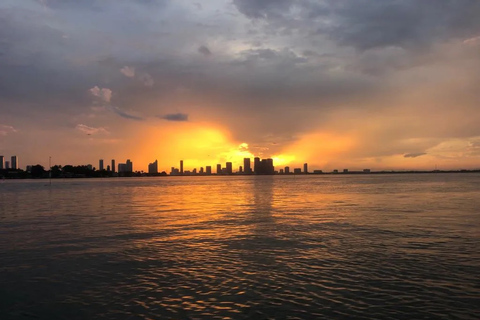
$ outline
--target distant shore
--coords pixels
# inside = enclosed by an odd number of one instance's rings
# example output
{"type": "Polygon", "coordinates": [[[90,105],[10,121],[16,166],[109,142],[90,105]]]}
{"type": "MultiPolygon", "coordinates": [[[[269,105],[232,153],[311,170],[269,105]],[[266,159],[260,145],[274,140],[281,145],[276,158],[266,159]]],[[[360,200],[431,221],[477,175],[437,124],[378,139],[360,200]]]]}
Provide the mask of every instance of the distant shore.
{"type": "MultiPolygon", "coordinates": [[[[203,177],[216,176],[265,176],[263,175],[239,173],[227,174],[176,174],[172,175],[164,172],[152,174],[142,172],[122,173],[122,174],[107,172],[107,174],[100,174],[96,173],[91,175],[79,174],[62,174],[50,177],[47,172],[41,176],[32,176],[31,173],[21,170],[3,170],[0,173],[0,179],[31,179],[35,180],[40,179],[74,179],[97,178],[151,177],[195,177],[199,176],[203,177]]],[[[330,172],[286,173],[280,173],[270,174],[270,176],[308,176],[335,175],[366,175],[399,174],[428,174],[451,173],[480,173],[480,169],[468,170],[462,169],[460,170],[397,170],[367,171],[330,172]]]]}

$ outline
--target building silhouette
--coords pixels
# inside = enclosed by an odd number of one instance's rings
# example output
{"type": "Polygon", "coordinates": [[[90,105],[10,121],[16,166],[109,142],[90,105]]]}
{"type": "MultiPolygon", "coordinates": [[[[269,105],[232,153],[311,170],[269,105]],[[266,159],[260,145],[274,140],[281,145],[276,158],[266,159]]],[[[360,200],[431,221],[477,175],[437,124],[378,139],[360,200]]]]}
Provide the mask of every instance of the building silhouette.
{"type": "Polygon", "coordinates": [[[226,174],[230,174],[229,175],[233,174],[232,163],[233,162],[226,162],[226,174]]]}
{"type": "Polygon", "coordinates": [[[11,156],[11,161],[10,166],[11,164],[11,169],[17,170],[19,167],[18,159],[17,156],[11,156]]]}
{"type": "Polygon", "coordinates": [[[308,164],[306,163],[304,163],[304,173],[307,174],[308,174],[308,164]]]}
{"type": "Polygon", "coordinates": [[[243,164],[244,162],[243,169],[245,174],[252,174],[251,163],[250,158],[244,158],[243,164]]]}
{"type": "Polygon", "coordinates": [[[211,166],[206,166],[206,173],[207,175],[211,175],[212,173],[211,166]]]}
{"type": "Polygon", "coordinates": [[[99,169],[100,171],[104,170],[104,161],[105,160],[101,159],[99,161],[99,169]]]}
{"type": "Polygon", "coordinates": [[[149,163],[148,168],[148,173],[151,174],[157,174],[158,172],[158,160],[156,160],[152,163],[149,163]]]}
{"type": "Polygon", "coordinates": [[[222,169],[221,164],[217,164],[216,169],[216,173],[217,175],[222,174],[222,169]]]}
{"type": "Polygon", "coordinates": [[[254,160],[254,173],[258,175],[273,175],[275,172],[273,164],[273,159],[270,158],[266,159],[261,159],[257,156],[254,160]]]}
{"type": "Polygon", "coordinates": [[[5,159],[3,155],[1,156],[0,157],[0,169],[5,169],[5,159]]]}
{"type": "Polygon", "coordinates": [[[290,167],[288,166],[286,166],[284,170],[285,175],[286,174],[289,174],[290,172],[290,167]]]}
{"type": "Polygon", "coordinates": [[[261,162],[259,157],[255,157],[254,160],[254,172],[255,174],[259,174],[260,168],[260,164],[261,162]]]}
{"type": "Polygon", "coordinates": [[[5,169],[10,169],[10,162],[9,161],[5,161],[5,169]]]}
{"type": "Polygon", "coordinates": [[[180,174],[183,175],[184,174],[183,161],[184,160],[180,160],[180,174]]]}
{"type": "Polygon", "coordinates": [[[115,161],[113,158],[111,161],[111,169],[114,174],[116,170],[115,167],[116,169],[115,161]]]}
{"type": "Polygon", "coordinates": [[[127,159],[126,164],[127,173],[128,172],[133,172],[133,163],[129,160],[131,159],[127,159]]]}
{"type": "Polygon", "coordinates": [[[302,173],[302,169],[300,168],[294,168],[294,174],[301,174],[302,173]]]}

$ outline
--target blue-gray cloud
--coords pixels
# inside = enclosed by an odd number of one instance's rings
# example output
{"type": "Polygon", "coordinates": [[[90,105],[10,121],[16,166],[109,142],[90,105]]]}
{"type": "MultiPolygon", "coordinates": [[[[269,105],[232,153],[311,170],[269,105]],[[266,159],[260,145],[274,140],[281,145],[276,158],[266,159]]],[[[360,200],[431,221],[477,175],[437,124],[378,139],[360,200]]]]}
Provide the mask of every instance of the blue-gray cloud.
{"type": "Polygon", "coordinates": [[[169,114],[157,116],[160,118],[169,121],[188,121],[188,114],[180,113],[173,113],[175,114],[169,114]]]}
{"type": "Polygon", "coordinates": [[[110,105],[109,109],[118,115],[126,119],[134,120],[139,121],[143,121],[146,120],[142,117],[133,115],[126,112],[117,107],[111,106],[110,105]]]}
{"type": "Polygon", "coordinates": [[[198,48],[198,52],[206,56],[210,56],[212,54],[209,48],[203,45],[198,48]]]}

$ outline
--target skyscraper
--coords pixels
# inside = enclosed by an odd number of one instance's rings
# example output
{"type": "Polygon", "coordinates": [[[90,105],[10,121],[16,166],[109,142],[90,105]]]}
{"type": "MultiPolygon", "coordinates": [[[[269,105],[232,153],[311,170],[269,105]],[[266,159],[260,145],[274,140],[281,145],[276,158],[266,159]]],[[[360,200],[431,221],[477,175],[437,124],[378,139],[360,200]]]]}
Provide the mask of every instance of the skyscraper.
{"type": "Polygon", "coordinates": [[[116,170],[114,169],[116,168],[115,164],[115,160],[113,158],[111,161],[111,168],[113,173],[115,173],[116,170]]]}
{"type": "Polygon", "coordinates": [[[133,172],[133,163],[129,160],[131,159],[127,159],[126,164],[126,172],[133,172]]]}
{"type": "Polygon", "coordinates": [[[11,169],[17,170],[19,165],[17,156],[12,156],[11,159],[11,169]]]}
{"type": "Polygon", "coordinates": [[[211,175],[212,173],[211,166],[206,166],[206,173],[207,175],[211,175]]]}
{"type": "Polygon", "coordinates": [[[151,174],[157,174],[158,172],[158,160],[153,161],[155,162],[149,164],[148,167],[148,173],[151,174]]]}
{"type": "Polygon", "coordinates": [[[255,174],[259,174],[260,170],[261,171],[260,165],[261,161],[260,163],[260,159],[259,157],[255,157],[254,160],[254,172],[255,174]]]}
{"type": "Polygon", "coordinates": [[[4,156],[0,156],[0,169],[5,169],[5,160],[4,156]]]}
{"type": "Polygon", "coordinates": [[[244,167],[243,165],[244,173],[246,174],[250,174],[252,173],[251,169],[251,165],[250,158],[244,158],[244,167]]]}
{"type": "Polygon", "coordinates": [[[222,174],[222,171],[221,164],[217,164],[216,174],[217,173],[218,174],[222,174]]]}
{"type": "Polygon", "coordinates": [[[233,173],[232,166],[232,162],[226,162],[226,172],[227,174],[231,174],[233,173]]]}
{"type": "Polygon", "coordinates": [[[285,175],[286,174],[289,174],[290,172],[290,167],[288,166],[286,166],[284,170],[285,175]]]}
{"type": "Polygon", "coordinates": [[[182,174],[183,176],[184,171],[183,164],[183,160],[180,160],[180,174],[182,174]]]}
{"type": "Polygon", "coordinates": [[[307,174],[308,174],[308,164],[306,163],[304,163],[304,173],[307,174]]]}
{"type": "Polygon", "coordinates": [[[5,169],[10,169],[10,162],[9,161],[5,161],[5,169]]]}
{"type": "Polygon", "coordinates": [[[104,170],[104,161],[105,160],[101,159],[99,161],[99,169],[100,171],[104,170]]]}

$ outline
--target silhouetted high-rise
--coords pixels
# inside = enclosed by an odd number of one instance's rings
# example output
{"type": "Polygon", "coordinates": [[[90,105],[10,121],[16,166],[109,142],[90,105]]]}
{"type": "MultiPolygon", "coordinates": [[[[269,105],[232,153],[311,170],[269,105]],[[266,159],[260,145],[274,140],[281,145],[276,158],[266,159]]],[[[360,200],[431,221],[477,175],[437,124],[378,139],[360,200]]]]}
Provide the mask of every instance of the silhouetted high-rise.
{"type": "Polygon", "coordinates": [[[211,166],[206,166],[206,173],[207,175],[211,175],[212,173],[211,166]]]}
{"type": "Polygon", "coordinates": [[[226,162],[226,172],[227,174],[231,174],[233,173],[232,166],[232,162],[226,162]]]}
{"type": "Polygon", "coordinates": [[[116,170],[114,169],[116,168],[115,164],[115,160],[113,158],[111,161],[111,169],[114,174],[116,170]]]}
{"type": "Polygon", "coordinates": [[[288,166],[286,166],[284,170],[285,175],[286,174],[289,174],[290,172],[290,167],[288,166]]]}
{"type": "Polygon", "coordinates": [[[104,170],[104,161],[105,160],[101,159],[99,161],[99,169],[100,171],[104,170]]]}
{"type": "Polygon", "coordinates": [[[260,175],[272,175],[275,173],[273,163],[273,159],[270,158],[261,160],[260,158],[256,157],[255,159],[254,166],[254,170],[255,174],[260,175]]]}
{"type": "Polygon", "coordinates": [[[17,170],[19,166],[18,160],[17,156],[12,156],[11,159],[11,169],[17,170]]]}
{"type": "Polygon", "coordinates": [[[5,160],[4,156],[0,156],[0,169],[5,169],[5,160]]]}
{"type": "Polygon", "coordinates": [[[180,174],[182,174],[183,176],[184,171],[183,164],[183,160],[180,160],[180,174]]]}
{"type": "Polygon", "coordinates": [[[307,174],[308,174],[308,164],[306,163],[304,163],[304,173],[307,174]]]}
{"type": "Polygon", "coordinates": [[[254,172],[255,174],[259,174],[260,168],[260,164],[261,162],[259,157],[255,157],[254,160],[254,172]]]}
{"type": "Polygon", "coordinates": [[[222,174],[222,169],[221,164],[217,164],[216,171],[217,174],[222,174]]]}
{"type": "Polygon", "coordinates": [[[149,163],[148,168],[148,173],[151,174],[157,174],[158,172],[158,160],[156,160],[152,163],[149,163]]]}
{"type": "Polygon", "coordinates": [[[129,160],[131,159],[127,159],[126,164],[126,168],[127,172],[133,172],[133,163],[129,160]]]}
{"type": "Polygon", "coordinates": [[[246,174],[250,174],[252,173],[251,166],[251,159],[249,158],[244,158],[244,167],[243,165],[244,173],[246,174]]]}

